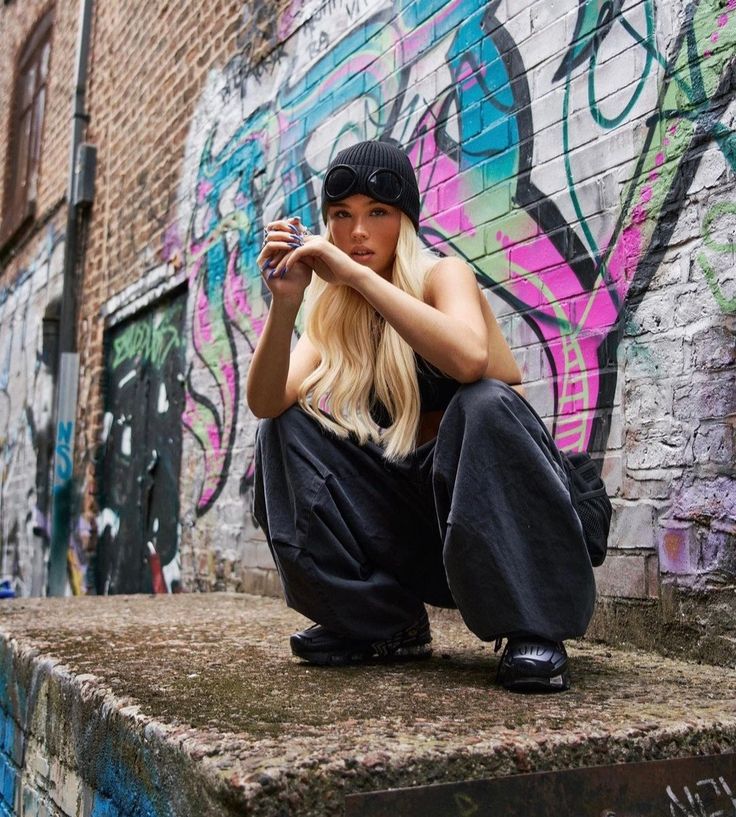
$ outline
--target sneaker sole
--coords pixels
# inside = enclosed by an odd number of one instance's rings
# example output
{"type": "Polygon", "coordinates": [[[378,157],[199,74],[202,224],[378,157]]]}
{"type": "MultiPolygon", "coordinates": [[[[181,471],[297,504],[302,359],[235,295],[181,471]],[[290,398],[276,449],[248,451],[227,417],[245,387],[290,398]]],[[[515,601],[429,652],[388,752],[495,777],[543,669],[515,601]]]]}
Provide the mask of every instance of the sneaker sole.
{"type": "Polygon", "coordinates": [[[393,652],[381,655],[375,652],[358,651],[350,653],[338,654],[326,652],[317,652],[305,654],[300,654],[292,649],[292,655],[304,662],[320,666],[342,666],[365,663],[388,663],[400,661],[422,660],[432,656],[432,645],[428,643],[409,647],[403,647],[393,652]]]}
{"type": "Polygon", "coordinates": [[[570,686],[570,679],[569,672],[566,670],[561,673],[548,678],[528,676],[523,676],[513,679],[505,679],[501,681],[501,685],[509,691],[516,692],[541,692],[546,693],[561,692],[569,690],[570,686]]]}

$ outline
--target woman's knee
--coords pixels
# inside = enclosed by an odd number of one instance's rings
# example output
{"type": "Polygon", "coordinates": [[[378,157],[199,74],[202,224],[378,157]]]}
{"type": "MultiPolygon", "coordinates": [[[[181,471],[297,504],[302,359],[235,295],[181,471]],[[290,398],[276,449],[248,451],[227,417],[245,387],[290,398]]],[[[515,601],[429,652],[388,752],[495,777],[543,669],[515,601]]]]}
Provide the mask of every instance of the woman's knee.
{"type": "Polygon", "coordinates": [[[473,383],[463,384],[454,395],[449,408],[456,406],[463,412],[475,415],[490,413],[496,413],[500,407],[512,407],[518,402],[523,402],[519,395],[508,385],[501,381],[493,379],[483,379],[473,383]]]}
{"type": "Polygon", "coordinates": [[[313,430],[314,423],[296,403],[277,417],[260,419],[257,426],[256,437],[256,444],[260,450],[275,442],[279,445],[290,439],[299,439],[304,440],[313,430]]]}

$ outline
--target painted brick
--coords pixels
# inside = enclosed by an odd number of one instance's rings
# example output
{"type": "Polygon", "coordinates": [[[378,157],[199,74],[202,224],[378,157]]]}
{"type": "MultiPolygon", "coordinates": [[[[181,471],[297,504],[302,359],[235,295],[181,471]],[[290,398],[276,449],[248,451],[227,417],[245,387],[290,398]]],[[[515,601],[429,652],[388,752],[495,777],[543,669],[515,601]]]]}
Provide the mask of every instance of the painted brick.
{"type": "Polygon", "coordinates": [[[693,454],[696,462],[712,465],[731,467],[736,459],[736,429],[733,423],[707,426],[701,425],[694,435],[693,442],[693,454]]]}
{"type": "Polygon", "coordinates": [[[570,13],[570,6],[567,0],[551,0],[551,2],[542,4],[536,3],[531,7],[531,14],[532,30],[536,31],[544,28],[567,13],[570,13]]]}
{"type": "Polygon", "coordinates": [[[23,785],[22,802],[22,809],[19,817],[38,817],[39,811],[39,793],[34,789],[27,785],[23,785]]]}
{"type": "Polygon", "coordinates": [[[693,573],[694,568],[694,555],[696,559],[698,544],[693,523],[672,519],[663,519],[659,521],[658,540],[657,544],[661,570],[666,573],[687,574],[693,573]]]}
{"type": "Polygon", "coordinates": [[[693,464],[691,433],[684,425],[667,420],[660,420],[643,425],[635,431],[627,432],[627,466],[631,469],[671,468],[693,464]]]}
{"type": "Polygon", "coordinates": [[[49,777],[50,769],[48,761],[41,750],[40,745],[35,741],[29,740],[25,758],[27,768],[37,776],[41,781],[47,781],[49,777]]]}
{"type": "Polygon", "coordinates": [[[656,381],[636,381],[625,386],[625,403],[627,415],[637,417],[658,417],[670,415],[672,411],[673,401],[673,395],[672,384],[664,379],[656,381]]]}
{"type": "Polygon", "coordinates": [[[658,596],[657,564],[657,557],[653,555],[629,554],[618,554],[610,551],[603,565],[596,569],[596,582],[599,595],[604,596],[613,596],[625,598],[652,598],[658,596]]]}
{"type": "Polygon", "coordinates": [[[625,458],[621,453],[609,453],[605,456],[601,472],[601,476],[606,486],[607,492],[609,496],[617,496],[622,494],[625,469],[625,458]]]}
{"type": "Polygon", "coordinates": [[[19,777],[17,769],[14,764],[5,758],[2,779],[2,796],[5,802],[13,807],[15,802],[15,792],[19,777]]]}
{"type": "Polygon", "coordinates": [[[655,507],[641,502],[634,504],[613,500],[614,511],[609,538],[611,546],[618,549],[634,548],[639,549],[649,549],[655,547],[654,533],[655,507]]]}
{"type": "Polygon", "coordinates": [[[610,416],[609,439],[609,450],[617,451],[623,447],[625,440],[624,417],[623,413],[620,407],[613,410],[610,416]]]}
{"type": "Polygon", "coordinates": [[[4,720],[4,725],[2,745],[2,752],[9,757],[12,757],[18,729],[16,724],[12,717],[7,714],[4,720]]]}

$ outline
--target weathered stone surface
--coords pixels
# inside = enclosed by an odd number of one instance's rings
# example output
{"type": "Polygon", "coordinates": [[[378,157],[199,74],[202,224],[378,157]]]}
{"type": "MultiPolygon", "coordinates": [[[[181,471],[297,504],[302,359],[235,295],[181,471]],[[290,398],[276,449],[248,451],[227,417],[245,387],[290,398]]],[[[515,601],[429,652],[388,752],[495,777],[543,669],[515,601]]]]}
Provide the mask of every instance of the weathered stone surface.
{"type": "Polygon", "coordinates": [[[508,693],[493,684],[498,657],[464,628],[455,613],[434,614],[435,657],[418,663],[325,669],[299,664],[289,657],[287,635],[306,621],[276,600],[233,594],[11,601],[0,607],[0,698],[18,732],[34,735],[34,758],[18,774],[27,790],[37,775],[56,777],[56,768],[67,770],[78,791],[54,791],[56,802],[80,804],[78,814],[261,815],[340,815],[346,793],[552,769],[729,751],[736,747],[736,670],[701,666],[636,651],[620,651],[585,641],[569,643],[574,689],[557,696],[521,696],[508,693]],[[45,750],[50,771],[35,755],[45,750]]]}

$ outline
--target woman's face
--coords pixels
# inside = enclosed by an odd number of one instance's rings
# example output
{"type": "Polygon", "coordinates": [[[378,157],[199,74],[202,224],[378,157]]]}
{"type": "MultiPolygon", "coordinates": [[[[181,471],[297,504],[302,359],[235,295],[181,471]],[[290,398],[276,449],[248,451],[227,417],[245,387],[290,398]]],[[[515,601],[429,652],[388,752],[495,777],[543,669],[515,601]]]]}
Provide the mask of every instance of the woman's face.
{"type": "Polygon", "coordinates": [[[336,246],[357,262],[368,267],[390,281],[401,222],[401,209],[376,201],[363,194],[354,194],[339,202],[329,205],[327,216],[333,240],[336,246]]]}

